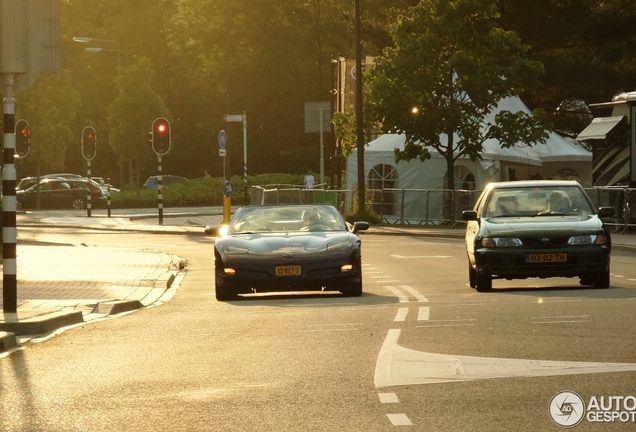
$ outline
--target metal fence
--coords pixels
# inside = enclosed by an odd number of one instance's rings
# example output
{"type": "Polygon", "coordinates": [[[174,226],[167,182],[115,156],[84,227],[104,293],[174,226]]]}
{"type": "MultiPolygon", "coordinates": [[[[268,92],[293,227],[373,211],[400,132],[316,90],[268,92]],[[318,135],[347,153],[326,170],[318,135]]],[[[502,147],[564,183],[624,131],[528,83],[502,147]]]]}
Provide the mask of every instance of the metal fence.
{"type": "MultiPolygon", "coordinates": [[[[377,214],[382,222],[391,224],[463,226],[462,212],[473,208],[482,190],[422,189],[385,189],[366,189],[366,207],[377,214]]],[[[295,203],[325,203],[332,204],[344,214],[353,212],[358,192],[354,189],[341,190],[314,188],[308,189],[292,185],[267,185],[265,186],[251,186],[250,202],[257,205],[295,203]]],[[[621,187],[595,187],[585,189],[596,206],[612,206],[615,211],[615,216],[606,220],[607,224],[613,227],[615,231],[624,231],[636,228],[636,189],[621,187]]]]}

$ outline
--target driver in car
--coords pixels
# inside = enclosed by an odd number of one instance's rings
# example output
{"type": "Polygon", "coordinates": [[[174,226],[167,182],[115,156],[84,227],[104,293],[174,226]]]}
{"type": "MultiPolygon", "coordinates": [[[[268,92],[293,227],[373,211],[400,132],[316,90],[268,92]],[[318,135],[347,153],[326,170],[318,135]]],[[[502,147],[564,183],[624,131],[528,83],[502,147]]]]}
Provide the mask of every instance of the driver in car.
{"type": "Polygon", "coordinates": [[[301,230],[308,231],[319,231],[324,230],[324,226],[317,212],[311,208],[307,210],[303,211],[302,218],[305,226],[301,230]]]}

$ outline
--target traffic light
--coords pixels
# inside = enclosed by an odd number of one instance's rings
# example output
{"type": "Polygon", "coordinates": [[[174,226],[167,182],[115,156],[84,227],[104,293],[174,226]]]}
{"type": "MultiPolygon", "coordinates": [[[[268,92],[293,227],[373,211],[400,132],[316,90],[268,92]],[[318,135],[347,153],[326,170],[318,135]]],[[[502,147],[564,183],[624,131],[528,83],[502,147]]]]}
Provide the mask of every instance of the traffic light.
{"type": "Polygon", "coordinates": [[[28,122],[23,119],[19,119],[15,124],[15,154],[19,157],[25,157],[29,153],[30,147],[30,128],[28,122]]]}
{"type": "Polygon", "coordinates": [[[158,155],[162,155],[168,153],[170,149],[171,145],[171,139],[170,124],[168,120],[164,118],[158,118],[154,120],[152,128],[152,145],[153,149],[158,155]]]}
{"type": "Polygon", "coordinates": [[[96,133],[94,128],[90,126],[86,126],[82,131],[82,140],[81,145],[82,153],[83,157],[87,160],[91,160],[95,157],[96,153],[96,133]]]}

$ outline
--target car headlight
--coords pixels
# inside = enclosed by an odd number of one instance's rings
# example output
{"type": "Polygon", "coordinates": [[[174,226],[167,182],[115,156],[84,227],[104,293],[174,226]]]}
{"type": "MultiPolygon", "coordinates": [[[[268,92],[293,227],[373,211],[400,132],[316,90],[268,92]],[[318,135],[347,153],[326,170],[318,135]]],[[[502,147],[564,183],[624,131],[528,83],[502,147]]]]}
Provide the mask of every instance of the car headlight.
{"type": "Polygon", "coordinates": [[[225,254],[247,254],[250,250],[246,247],[237,246],[233,245],[224,245],[223,244],[222,249],[225,254]]]}
{"type": "Polygon", "coordinates": [[[590,245],[594,244],[601,245],[607,244],[607,237],[603,234],[591,234],[587,235],[579,235],[573,236],[569,238],[567,244],[570,245],[590,245]]]}
{"type": "Polygon", "coordinates": [[[481,242],[483,247],[490,248],[496,247],[500,248],[511,247],[517,247],[524,246],[522,242],[519,238],[505,237],[500,238],[494,237],[495,238],[488,237],[484,237],[481,242]]]}
{"type": "Polygon", "coordinates": [[[327,248],[327,250],[333,251],[336,250],[348,250],[352,249],[354,245],[352,241],[348,240],[344,240],[346,241],[340,241],[332,242],[328,243],[327,248]]]}

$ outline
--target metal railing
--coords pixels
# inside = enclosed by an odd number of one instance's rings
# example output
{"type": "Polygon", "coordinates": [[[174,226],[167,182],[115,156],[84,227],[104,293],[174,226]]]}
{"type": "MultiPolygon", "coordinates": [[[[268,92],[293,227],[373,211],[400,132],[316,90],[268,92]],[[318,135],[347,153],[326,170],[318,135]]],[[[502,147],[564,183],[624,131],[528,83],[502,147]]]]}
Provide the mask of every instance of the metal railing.
{"type": "MultiPolygon", "coordinates": [[[[366,189],[366,208],[377,214],[382,222],[391,224],[463,226],[462,212],[473,208],[482,190],[418,189],[404,189],[384,188],[384,189],[366,189]]],[[[251,186],[251,204],[259,205],[293,203],[325,203],[332,204],[344,214],[352,212],[357,198],[356,189],[346,189],[342,190],[318,188],[310,189],[292,185],[268,185],[264,186],[251,186]]],[[[636,228],[636,189],[621,187],[596,187],[585,189],[596,207],[611,206],[615,211],[615,216],[607,219],[606,223],[617,231],[623,231],[636,228]]]]}

